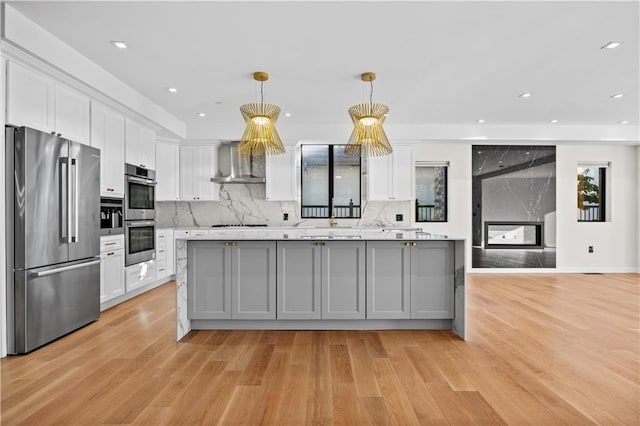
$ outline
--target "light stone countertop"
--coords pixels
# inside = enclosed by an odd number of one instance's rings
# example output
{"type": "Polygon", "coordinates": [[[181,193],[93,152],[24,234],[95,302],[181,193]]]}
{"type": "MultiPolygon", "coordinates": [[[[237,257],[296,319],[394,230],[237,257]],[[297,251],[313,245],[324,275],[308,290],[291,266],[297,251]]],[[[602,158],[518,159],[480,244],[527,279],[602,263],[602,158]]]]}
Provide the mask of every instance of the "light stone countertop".
{"type": "Polygon", "coordinates": [[[423,232],[415,230],[384,228],[300,228],[248,227],[213,228],[174,228],[178,230],[208,230],[207,235],[190,236],[186,235],[175,235],[175,239],[189,240],[311,240],[350,241],[369,241],[373,240],[394,241],[422,240],[441,241],[464,241],[464,238],[449,237],[445,235],[423,232]]]}

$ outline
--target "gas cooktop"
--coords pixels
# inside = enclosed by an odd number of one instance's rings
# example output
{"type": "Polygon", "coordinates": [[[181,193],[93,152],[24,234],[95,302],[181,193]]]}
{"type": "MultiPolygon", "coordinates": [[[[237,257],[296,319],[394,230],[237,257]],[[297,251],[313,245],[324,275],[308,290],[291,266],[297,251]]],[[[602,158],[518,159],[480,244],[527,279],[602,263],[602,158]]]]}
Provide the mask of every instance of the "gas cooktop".
{"type": "Polygon", "coordinates": [[[214,228],[218,228],[237,227],[267,227],[267,225],[265,224],[217,224],[210,227],[214,228]]]}

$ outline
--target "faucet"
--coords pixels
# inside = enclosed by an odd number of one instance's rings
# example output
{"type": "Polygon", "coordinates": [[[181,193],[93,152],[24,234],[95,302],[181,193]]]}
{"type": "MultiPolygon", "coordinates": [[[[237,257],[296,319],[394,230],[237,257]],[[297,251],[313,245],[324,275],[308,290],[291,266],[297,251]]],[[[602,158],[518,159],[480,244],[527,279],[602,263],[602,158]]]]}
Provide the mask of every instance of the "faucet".
{"type": "Polygon", "coordinates": [[[334,200],[332,197],[331,210],[331,217],[329,223],[331,227],[335,227],[337,224],[336,218],[335,215],[335,209],[334,200]]]}

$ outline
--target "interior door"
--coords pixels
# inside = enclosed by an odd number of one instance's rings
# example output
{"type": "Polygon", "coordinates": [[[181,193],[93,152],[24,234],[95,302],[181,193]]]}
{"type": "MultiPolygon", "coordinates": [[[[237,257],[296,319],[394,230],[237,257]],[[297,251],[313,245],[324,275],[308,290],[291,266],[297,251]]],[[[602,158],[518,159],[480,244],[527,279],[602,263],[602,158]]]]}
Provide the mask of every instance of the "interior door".
{"type": "Polygon", "coordinates": [[[69,246],[69,260],[76,260],[99,255],[100,245],[100,153],[98,149],[74,142],[69,142],[71,201],[71,242],[69,246]]]}
{"type": "Polygon", "coordinates": [[[66,187],[68,166],[66,160],[68,149],[66,141],[50,134],[24,127],[16,130],[14,134],[15,172],[14,178],[15,208],[15,269],[26,269],[68,261],[68,247],[66,241],[68,235],[66,187]]]}

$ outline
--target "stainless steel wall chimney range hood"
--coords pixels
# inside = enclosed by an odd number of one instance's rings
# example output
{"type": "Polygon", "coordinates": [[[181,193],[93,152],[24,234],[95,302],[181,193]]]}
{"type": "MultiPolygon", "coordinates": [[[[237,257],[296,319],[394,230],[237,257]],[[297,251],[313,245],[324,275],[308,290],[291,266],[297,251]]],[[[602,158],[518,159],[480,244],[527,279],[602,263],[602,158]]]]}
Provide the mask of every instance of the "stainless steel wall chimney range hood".
{"type": "Polygon", "coordinates": [[[232,141],[230,142],[222,142],[218,148],[218,175],[211,178],[211,182],[223,184],[244,183],[265,183],[265,156],[252,156],[240,155],[238,151],[239,141],[232,141]]]}

